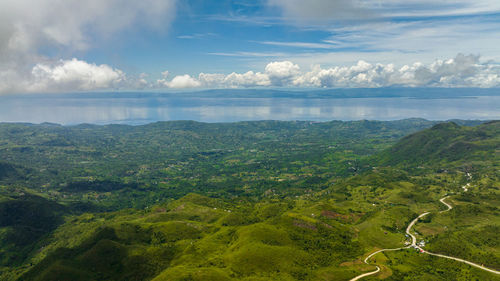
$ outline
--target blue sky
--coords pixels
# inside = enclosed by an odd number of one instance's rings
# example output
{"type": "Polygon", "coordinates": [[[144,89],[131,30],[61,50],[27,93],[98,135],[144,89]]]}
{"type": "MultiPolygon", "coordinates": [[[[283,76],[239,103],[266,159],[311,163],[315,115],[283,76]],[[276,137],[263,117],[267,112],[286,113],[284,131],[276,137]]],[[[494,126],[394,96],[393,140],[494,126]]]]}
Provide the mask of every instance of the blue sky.
{"type": "Polygon", "coordinates": [[[420,0],[388,0],[384,1],[364,0],[268,0],[246,1],[212,0],[146,0],[142,1],[120,0],[59,1],[55,0],[4,0],[0,5],[0,93],[89,91],[98,90],[166,90],[186,88],[297,87],[384,87],[388,86],[429,87],[500,87],[499,53],[500,39],[500,2],[496,0],[444,0],[440,1],[420,0]]]}

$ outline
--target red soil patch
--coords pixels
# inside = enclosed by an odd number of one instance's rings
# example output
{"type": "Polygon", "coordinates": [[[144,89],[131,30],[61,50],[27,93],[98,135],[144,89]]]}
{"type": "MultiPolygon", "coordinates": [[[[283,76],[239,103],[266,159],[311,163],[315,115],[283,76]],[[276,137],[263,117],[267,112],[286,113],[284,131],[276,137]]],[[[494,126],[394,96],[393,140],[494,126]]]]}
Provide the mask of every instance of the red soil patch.
{"type": "Polygon", "coordinates": [[[293,225],[298,227],[305,228],[313,230],[315,230],[316,232],[317,228],[316,226],[306,222],[302,221],[295,220],[293,223],[293,225]]]}

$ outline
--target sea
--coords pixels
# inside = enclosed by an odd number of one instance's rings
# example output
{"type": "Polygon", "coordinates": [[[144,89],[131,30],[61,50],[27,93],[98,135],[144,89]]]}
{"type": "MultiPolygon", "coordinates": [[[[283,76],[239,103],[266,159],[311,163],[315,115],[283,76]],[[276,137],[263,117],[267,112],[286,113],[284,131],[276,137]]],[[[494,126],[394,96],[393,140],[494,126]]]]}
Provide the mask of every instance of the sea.
{"type": "Polygon", "coordinates": [[[65,125],[73,125],[85,123],[94,124],[121,124],[140,125],[159,121],[182,120],[191,120],[203,122],[231,122],[257,120],[298,120],[319,121],[342,120],[395,120],[411,118],[423,118],[429,120],[449,120],[453,119],[474,120],[489,120],[500,119],[500,89],[454,88],[378,88],[376,89],[328,89],[324,90],[312,89],[247,89],[239,90],[235,89],[169,92],[110,92],[35,94],[13,94],[0,96],[0,122],[47,123],[55,123],[65,125]]]}

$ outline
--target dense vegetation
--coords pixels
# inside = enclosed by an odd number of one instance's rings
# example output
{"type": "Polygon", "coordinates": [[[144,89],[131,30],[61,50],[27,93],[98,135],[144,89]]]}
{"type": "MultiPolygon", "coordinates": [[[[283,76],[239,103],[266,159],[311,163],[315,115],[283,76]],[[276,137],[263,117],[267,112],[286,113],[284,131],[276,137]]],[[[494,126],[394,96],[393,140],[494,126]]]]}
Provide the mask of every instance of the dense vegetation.
{"type": "MultiPolygon", "coordinates": [[[[0,280],[346,280],[375,267],[361,263],[363,258],[375,249],[401,247],[406,240],[405,229],[410,221],[425,210],[436,212],[415,226],[419,239],[427,241],[427,250],[463,258],[500,270],[500,176],[499,172],[500,122],[485,123],[460,121],[441,123],[417,119],[387,122],[366,121],[346,122],[285,122],[273,121],[209,124],[186,121],[157,123],[141,126],[104,126],[84,125],[65,127],[52,124],[0,124],[0,280]],[[439,213],[443,206],[438,199],[450,193],[449,201],[455,208],[447,213],[439,213]]],[[[365,279],[410,280],[500,280],[497,276],[457,262],[419,254],[412,249],[374,256],[383,272],[365,279]]]]}

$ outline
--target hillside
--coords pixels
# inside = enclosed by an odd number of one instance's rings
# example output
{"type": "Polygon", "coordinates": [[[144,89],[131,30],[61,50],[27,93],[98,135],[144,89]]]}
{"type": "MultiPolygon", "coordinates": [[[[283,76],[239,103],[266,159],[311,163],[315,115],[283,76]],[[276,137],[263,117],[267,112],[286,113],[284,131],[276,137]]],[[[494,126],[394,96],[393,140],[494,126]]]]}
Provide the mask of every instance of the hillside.
{"type": "Polygon", "coordinates": [[[420,119],[409,119],[389,122],[372,121],[297,122],[267,121],[211,124],[187,121],[161,122],[140,126],[110,125],[106,126],[84,125],[66,127],[52,124],[0,124],[0,155],[2,162],[0,169],[0,184],[29,188],[42,193],[54,200],[79,201],[90,202],[108,210],[115,210],[126,207],[143,208],[166,198],[179,198],[194,190],[203,194],[216,195],[220,197],[245,196],[261,197],[264,192],[271,189],[284,194],[301,194],[305,185],[317,190],[324,188],[331,178],[351,176],[360,170],[359,159],[388,147],[407,134],[432,126],[437,123],[420,119]],[[88,200],[98,194],[99,200],[88,200]]]}
{"type": "MultiPolygon", "coordinates": [[[[233,204],[192,194],[166,206],[158,206],[149,211],[129,213],[122,212],[99,216],[80,216],[72,224],[77,226],[64,225],[56,234],[58,245],[77,245],[70,249],[60,248],[50,254],[20,279],[27,280],[72,280],[77,275],[83,280],[182,280],[192,278],[196,280],[226,280],[260,276],[290,279],[313,279],[316,274],[332,265],[338,265],[344,258],[353,258],[361,253],[359,243],[353,242],[353,233],[340,223],[333,221],[328,224],[304,216],[296,204],[288,200],[255,204],[233,204]],[[71,233],[89,232],[85,229],[98,229],[86,237],[82,235],[74,237],[71,233]],[[105,223],[99,221],[106,218],[105,223]]],[[[349,276],[349,269],[337,269],[338,274],[349,276]]]]}
{"type": "Polygon", "coordinates": [[[438,124],[428,129],[406,136],[380,156],[382,164],[395,165],[399,164],[414,165],[422,165],[439,164],[440,162],[475,161],[494,161],[498,163],[500,157],[498,149],[500,142],[500,121],[492,121],[473,127],[460,126],[452,122],[438,124]]]}
{"type": "MultiPolygon", "coordinates": [[[[433,213],[415,225],[418,239],[427,241],[427,250],[467,259],[500,271],[500,237],[494,234],[500,229],[500,175],[498,171],[499,122],[491,122],[472,127],[460,126],[455,123],[436,124],[422,120],[404,120],[393,122],[245,122],[234,124],[207,124],[192,122],[167,122],[135,127],[82,125],[74,127],[4,124],[3,146],[0,151],[8,165],[0,187],[0,232],[1,242],[0,279],[9,280],[348,280],[362,273],[372,271],[375,266],[363,263],[364,257],[378,249],[402,247],[408,240],[404,230],[412,220],[424,212],[433,213]],[[443,204],[438,200],[446,196],[454,209],[442,214],[443,204]],[[469,150],[456,149],[458,143],[466,143],[469,150]],[[116,163],[125,165],[117,170],[116,163]]],[[[365,279],[408,280],[500,280],[495,275],[457,262],[419,254],[413,248],[376,255],[372,261],[382,268],[379,274],[365,279]]]]}

